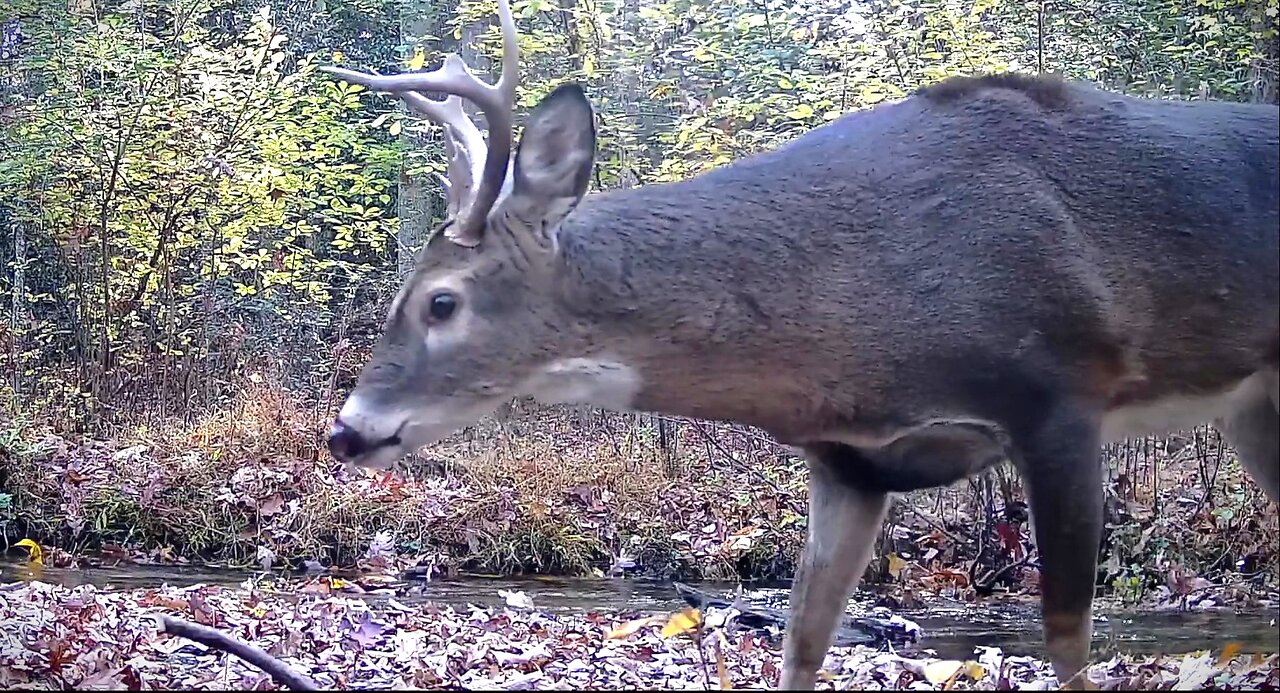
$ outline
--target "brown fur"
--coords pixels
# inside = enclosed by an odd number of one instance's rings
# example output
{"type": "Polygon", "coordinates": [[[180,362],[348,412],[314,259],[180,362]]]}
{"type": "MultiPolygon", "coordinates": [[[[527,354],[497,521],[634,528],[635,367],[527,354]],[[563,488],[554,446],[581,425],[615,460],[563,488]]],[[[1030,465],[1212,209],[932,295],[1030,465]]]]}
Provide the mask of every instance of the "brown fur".
{"type": "Polygon", "coordinates": [[[964,102],[980,97],[993,91],[1004,90],[1016,92],[1025,96],[1046,110],[1060,110],[1069,107],[1071,100],[1071,92],[1066,82],[1058,75],[1030,75],[1019,73],[995,73],[975,76],[955,76],[917,89],[916,94],[936,103],[943,104],[964,102]]]}

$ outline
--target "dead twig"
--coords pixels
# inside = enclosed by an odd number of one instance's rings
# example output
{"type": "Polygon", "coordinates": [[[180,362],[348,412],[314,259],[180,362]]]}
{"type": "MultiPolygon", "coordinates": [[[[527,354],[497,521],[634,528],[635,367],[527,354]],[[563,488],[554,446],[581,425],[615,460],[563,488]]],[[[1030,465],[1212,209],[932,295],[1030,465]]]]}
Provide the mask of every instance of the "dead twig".
{"type": "Polygon", "coordinates": [[[995,585],[1006,575],[1012,571],[1030,564],[1035,557],[1031,552],[1027,552],[1021,559],[1013,563],[1008,564],[1001,568],[988,574],[980,581],[971,579],[971,583],[976,591],[982,594],[989,594],[994,591],[995,585]]]}
{"type": "Polygon", "coordinates": [[[919,509],[905,503],[901,506],[922,520],[932,528],[938,531],[952,540],[955,544],[971,546],[975,544],[974,540],[968,537],[962,537],[949,530],[936,519],[926,514],[919,509]]]}
{"type": "Polygon", "coordinates": [[[806,509],[792,499],[791,494],[779,486],[777,482],[764,474],[758,469],[742,460],[737,459],[722,443],[709,433],[697,422],[689,422],[692,428],[709,444],[721,452],[728,460],[732,466],[744,471],[768,485],[775,491],[779,500],[787,504],[790,509],[797,514],[805,514],[806,509]]]}
{"type": "Polygon", "coordinates": [[[161,631],[197,642],[206,646],[235,656],[257,667],[271,676],[280,684],[293,690],[304,691],[320,690],[320,686],[310,678],[293,670],[286,664],[258,647],[241,642],[222,632],[210,627],[163,615],[157,617],[161,631]]]}

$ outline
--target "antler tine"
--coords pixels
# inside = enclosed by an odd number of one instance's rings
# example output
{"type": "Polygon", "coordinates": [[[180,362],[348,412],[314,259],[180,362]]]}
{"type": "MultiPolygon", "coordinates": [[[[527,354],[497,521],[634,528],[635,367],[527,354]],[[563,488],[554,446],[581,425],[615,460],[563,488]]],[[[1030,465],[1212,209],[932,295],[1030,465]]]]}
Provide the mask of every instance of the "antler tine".
{"type": "Polygon", "coordinates": [[[450,238],[462,245],[474,246],[479,243],[488,213],[503,189],[510,163],[513,139],[513,113],[518,75],[518,42],[508,0],[498,0],[503,46],[502,70],[497,83],[492,86],[479,79],[456,54],[449,56],[441,67],[431,72],[390,75],[376,75],[327,66],[319,68],[345,80],[376,91],[395,93],[420,112],[454,130],[448,134],[461,138],[455,143],[470,156],[472,170],[480,152],[485,154],[476,192],[470,204],[460,211],[460,217],[449,233],[450,238]],[[475,124],[463,125],[454,116],[449,101],[434,101],[414,92],[435,91],[467,99],[479,106],[489,125],[489,147],[475,147],[480,137],[471,137],[475,124]]]}
{"type": "Polygon", "coordinates": [[[444,130],[447,161],[447,176],[441,177],[446,191],[449,217],[460,218],[466,213],[468,203],[475,188],[475,182],[482,177],[482,163],[487,157],[487,147],[479,130],[463,109],[461,98],[451,95],[443,101],[436,101],[414,92],[403,92],[399,94],[413,110],[442,126],[444,130]]]}
{"type": "Polygon", "coordinates": [[[463,245],[477,246],[482,236],[488,213],[502,192],[510,164],[513,140],[515,96],[518,79],[518,39],[508,0],[498,0],[503,49],[502,67],[498,82],[493,86],[483,85],[486,97],[484,101],[473,99],[485,115],[489,132],[489,146],[477,191],[468,212],[459,222],[456,233],[452,234],[452,239],[463,245]]]}

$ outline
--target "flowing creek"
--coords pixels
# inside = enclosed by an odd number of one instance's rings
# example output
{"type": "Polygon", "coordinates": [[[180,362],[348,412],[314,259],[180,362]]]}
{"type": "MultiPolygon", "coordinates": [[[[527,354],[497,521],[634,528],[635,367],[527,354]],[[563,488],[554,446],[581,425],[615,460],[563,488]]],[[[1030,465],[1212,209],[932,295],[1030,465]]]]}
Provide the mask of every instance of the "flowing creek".
{"type": "MultiPolygon", "coordinates": [[[[588,611],[661,613],[686,607],[669,583],[626,579],[587,579],[540,577],[500,578],[469,576],[414,583],[395,598],[406,604],[430,601],[457,607],[469,604],[500,606],[505,602],[499,591],[524,591],[538,609],[554,613],[580,613],[588,611]]],[[[1246,652],[1276,652],[1279,647],[1275,608],[1243,610],[1217,609],[1180,612],[1175,610],[1126,610],[1099,603],[1095,619],[1095,657],[1099,647],[1136,654],[1180,653],[1201,649],[1219,650],[1230,641],[1240,643],[1246,652]]],[[[967,658],[978,645],[1000,647],[1007,655],[1042,655],[1037,600],[1030,599],[974,605],[936,598],[924,606],[896,612],[920,625],[925,637],[909,650],[930,649],[942,657],[967,658]]],[[[246,572],[182,566],[127,565],[114,568],[63,569],[43,567],[38,579],[66,586],[86,584],[120,590],[153,588],[165,584],[180,586],[202,583],[235,588],[251,575],[246,572]]],[[[32,578],[23,560],[9,556],[0,559],[0,584],[32,578]]],[[[785,606],[786,588],[757,588],[749,594],[753,600],[762,599],[774,606],[785,606]]],[[[731,595],[736,586],[732,583],[696,583],[699,589],[731,595]]],[[[386,598],[376,595],[343,595],[374,600],[386,598]]],[[[856,598],[869,601],[873,596],[861,591],[856,598]]]]}

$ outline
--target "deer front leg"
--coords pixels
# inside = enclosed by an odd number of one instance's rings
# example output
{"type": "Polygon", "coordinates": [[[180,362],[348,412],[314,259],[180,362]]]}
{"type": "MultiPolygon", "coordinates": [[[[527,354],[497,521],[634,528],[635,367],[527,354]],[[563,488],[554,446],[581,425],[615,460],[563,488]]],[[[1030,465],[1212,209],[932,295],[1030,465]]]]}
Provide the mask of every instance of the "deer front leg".
{"type": "Polygon", "coordinates": [[[1216,426],[1235,450],[1242,465],[1252,477],[1276,503],[1280,503],[1280,405],[1267,390],[1276,391],[1278,377],[1276,370],[1256,375],[1262,382],[1252,395],[1238,405],[1236,410],[1216,421],[1216,426]]]}
{"type": "Polygon", "coordinates": [[[1103,518],[1103,498],[1098,427],[1086,414],[1069,407],[1062,407],[1033,430],[1014,440],[1019,449],[1021,473],[1027,484],[1036,541],[1040,554],[1043,629],[1048,657],[1061,684],[1070,688],[1082,688],[1084,679],[1071,680],[1087,665],[1092,635],[1092,604],[1103,518]]]}
{"type": "MultiPolygon", "coordinates": [[[[831,466],[841,464],[831,456],[842,453],[808,451],[810,509],[806,542],[793,584],[790,600],[790,615],[785,637],[781,689],[813,689],[815,678],[829,648],[833,633],[845,609],[850,592],[866,567],[888,505],[887,494],[858,491],[832,475],[831,466]]],[[[858,454],[849,448],[847,454],[858,454]]]]}

